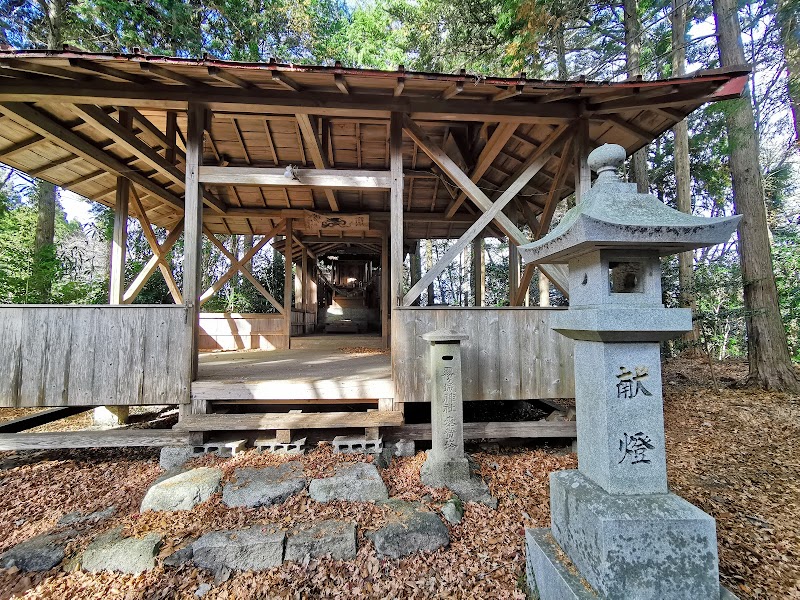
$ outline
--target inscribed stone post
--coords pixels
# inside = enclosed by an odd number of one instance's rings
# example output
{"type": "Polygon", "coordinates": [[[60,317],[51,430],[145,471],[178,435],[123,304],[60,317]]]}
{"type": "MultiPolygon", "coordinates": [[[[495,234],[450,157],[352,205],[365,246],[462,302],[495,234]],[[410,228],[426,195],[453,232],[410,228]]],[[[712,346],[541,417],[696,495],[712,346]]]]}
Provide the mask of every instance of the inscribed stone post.
{"type": "Polygon", "coordinates": [[[469,480],[470,475],[468,461],[464,452],[462,378],[461,369],[461,343],[469,337],[451,330],[438,330],[422,335],[423,339],[430,342],[429,354],[430,358],[429,368],[431,403],[432,448],[422,469],[422,478],[424,483],[433,487],[451,487],[454,482],[469,480]]]}

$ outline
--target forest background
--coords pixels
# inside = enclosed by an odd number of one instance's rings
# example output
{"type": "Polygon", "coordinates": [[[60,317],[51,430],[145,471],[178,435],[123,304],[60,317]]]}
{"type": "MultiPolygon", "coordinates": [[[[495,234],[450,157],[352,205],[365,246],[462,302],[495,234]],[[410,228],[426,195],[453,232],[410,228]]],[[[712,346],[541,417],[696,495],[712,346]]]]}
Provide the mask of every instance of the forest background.
{"type": "MultiPolygon", "coordinates": [[[[355,3],[329,0],[0,0],[0,46],[61,49],[65,45],[91,51],[200,56],[206,53],[224,59],[255,61],[277,57],[280,61],[394,69],[402,63],[406,69],[511,76],[524,71],[529,78],[620,80],[631,77],[664,78],[699,69],[748,62],[754,69],[746,99],[708,105],[637,153],[626,166],[630,179],[672,207],[713,217],[750,211],[749,226],[728,244],[665,260],[664,303],[695,307],[696,332],[668,351],[702,351],[718,359],[750,355],[752,376],[757,363],[800,362],[800,25],[800,3],[795,0],[629,0],[594,3],[586,0],[371,0],[355,3]],[[773,311],[779,334],[756,335],[762,313],[773,311]],[[753,347],[754,341],[765,338],[772,347],[753,347]],[[768,300],[754,297],[761,285],[768,300]]],[[[107,303],[108,265],[113,213],[93,202],[86,222],[68,221],[54,186],[0,166],[0,303],[107,303]]],[[[470,246],[422,296],[422,304],[472,305],[470,246]]],[[[270,312],[270,307],[246,279],[234,278],[205,306],[209,311],[270,312]]],[[[508,297],[508,241],[486,240],[486,305],[504,304],[508,297]]],[[[253,260],[252,272],[277,299],[282,300],[283,260],[263,251],[253,260]]],[[[129,282],[149,258],[149,247],[136,220],[129,223],[127,275],[129,282]]],[[[206,239],[203,260],[204,285],[208,286],[227,269],[226,259],[206,239]]],[[[137,303],[163,303],[173,301],[159,272],[138,296],[137,303]]],[[[432,240],[421,243],[415,260],[430,267],[453,241],[432,240]]],[[[764,387],[798,388],[784,372],[755,381],[764,387]]],[[[169,258],[179,286],[181,282],[182,243],[178,242],[169,258]]],[[[254,241],[230,236],[224,242],[240,257],[254,241]]],[[[534,304],[539,302],[539,287],[534,283],[529,291],[534,304]]],[[[564,303],[557,291],[551,291],[550,303],[564,303]]],[[[406,271],[408,285],[415,274],[409,259],[406,271]]]]}

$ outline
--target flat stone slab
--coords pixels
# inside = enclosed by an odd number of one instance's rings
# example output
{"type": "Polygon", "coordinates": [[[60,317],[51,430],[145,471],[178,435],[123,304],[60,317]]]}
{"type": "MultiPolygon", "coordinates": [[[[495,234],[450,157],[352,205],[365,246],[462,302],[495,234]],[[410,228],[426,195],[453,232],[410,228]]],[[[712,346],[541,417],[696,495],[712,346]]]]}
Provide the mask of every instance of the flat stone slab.
{"type": "Polygon", "coordinates": [[[357,550],[356,537],[356,525],[350,522],[335,520],[325,520],[308,529],[300,530],[295,530],[287,537],[285,553],[285,560],[300,562],[307,556],[311,558],[317,558],[329,555],[336,560],[349,560],[355,558],[357,550]]]}
{"type": "Polygon", "coordinates": [[[285,534],[277,525],[265,524],[238,530],[216,531],[205,534],[191,544],[194,565],[211,570],[217,578],[224,578],[232,571],[263,570],[278,566],[283,562],[285,534]]]}
{"type": "Polygon", "coordinates": [[[486,483],[480,477],[472,475],[468,480],[455,481],[451,482],[447,487],[452,491],[463,501],[476,502],[484,504],[493,509],[497,508],[498,502],[496,498],[492,496],[486,483]]]}
{"type": "Polygon", "coordinates": [[[156,483],[148,490],[142,502],[140,511],[144,512],[148,510],[163,511],[189,510],[207,499],[219,490],[222,474],[220,469],[205,467],[200,467],[171,476],[156,483]]]}
{"type": "Polygon", "coordinates": [[[121,526],[99,536],[91,543],[84,553],[81,562],[82,568],[90,572],[109,571],[118,571],[124,573],[137,574],[153,568],[155,564],[155,557],[161,544],[163,537],[160,533],[151,533],[141,538],[124,538],[121,534],[121,526]]]}
{"type": "Polygon", "coordinates": [[[398,558],[422,551],[432,551],[448,545],[450,541],[448,529],[437,515],[422,508],[420,504],[394,500],[389,500],[384,504],[390,509],[387,518],[387,524],[382,528],[367,534],[372,541],[379,555],[394,558],[398,558]]]}
{"type": "Polygon", "coordinates": [[[116,506],[110,506],[102,510],[89,513],[85,513],[78,511],[66,514],[61,517],[58,522],[59,525],[73,525],[85,523],[98,523],[106,520],[110,518],[116,513],[116,506]]]}
{"type": "Polygon", "coordinates": [[[302,463],[297,462],[288,462],[276,467],[254,468],[244,468],[236,469],[232,480],[223,486],[222,501],[229,507],[252,507],[267,506],[283,502],[291,496],[300,492],[305,488],[307,481],[303,473],[302,463]]]}
{"type": "Polygon", "coordinates": [[[319,502],[326,502],[339,500],[346,501],[369,502],[388,500],[388,491],[376,467],[371,464],[358,462],[356,463],[342,464],[335,466],[335,475],[328,478],[312,480],[309,485],[309,493],[312,499],[319,502]]]}
{"type": "Polygon", "coordinates": [[[64,557],[65,548],[70,539],[75,535],[76,531],[69,531],[52,534],[45,534],[36,536],[11,548],[0,555],[0,568],[6,569],[15,567],[23,571],[47,571],[60,564],[64,557]]]}
{"type": "Polygon", "coordinates": [[[450,523],[455,525],[460,523],[463,517],[463,506],[461,500],[457,498],[452,498],[440,507],[440,511],[446,520],[450,523]]]}

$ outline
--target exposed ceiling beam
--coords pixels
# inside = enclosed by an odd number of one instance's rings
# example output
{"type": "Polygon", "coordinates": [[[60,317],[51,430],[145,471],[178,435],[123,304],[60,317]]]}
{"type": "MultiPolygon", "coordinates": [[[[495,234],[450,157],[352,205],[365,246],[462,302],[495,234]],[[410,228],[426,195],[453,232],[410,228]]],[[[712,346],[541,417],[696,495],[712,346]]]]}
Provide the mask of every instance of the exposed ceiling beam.
{"type": "Polygon", "coordinates": [[[39,75],[45,75],[69,81],[84,81],[89,79],[89,76],[57,67],[37,63],[18,59],[8,58],[0,59],[0,69],[8,69],[8,70],[34,74],[39,75]]]}
{"type": "Polygon", "coordinates": [[[349,189],[369,188],[378,189],[390,189],[390,171],[319,169],[295,169],[296,179],[286,178],[286,172],[283,168],[229,167],[201,166],[199,174],[201,183],[221,185],[275,186],[282,187],[323,187],[349,189]]]}
{"type": "MultiPolygon", "coordinates": [[[[160,155],[151,147],[135,136],[132,131],[124,127],[98,107],[90,105],[74,105],[72,108],[75,113],[100,131],[112,137],[116,143],[127,150],[154,169],[160,174],[181,187],[185,186],[185,174],[160,155]]],[[[204,191],[204,202],[211,208],[220,213],[225,213],[226,205],[208,192],[204,191]]]]}
{"type": "Polygon", "coordinates": [[[98,148],[89,141],[54,121],[36,108],[24,103],[1,103],[0,110],[16,122],[41,135],[57,145],[84,158],[90,163],[115,175],[126,177],[140,187],[146,190],[162,200],[183,211],[184,205],[182,200],[166,190],[160,185],[141,174],[131,170],[127,165],[98,148]]]}

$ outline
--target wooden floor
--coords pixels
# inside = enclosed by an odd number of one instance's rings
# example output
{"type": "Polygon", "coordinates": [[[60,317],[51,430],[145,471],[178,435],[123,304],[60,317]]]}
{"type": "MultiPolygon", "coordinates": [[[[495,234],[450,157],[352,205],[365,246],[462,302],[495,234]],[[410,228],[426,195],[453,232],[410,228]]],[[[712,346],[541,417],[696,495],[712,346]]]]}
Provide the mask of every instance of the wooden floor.
{"type": "Polygon", "coordinates": [[[393,397],[394,393],[391,375],[391,362],[389,354],[374,353],[381,345],[381,336],[330,334],[292,338],[292,350],[220,352],[201,354],[198,380],[192,384],[192,394],[195,399],[214,401],[273,401],[290,400],[294,402],[306,400],[344,401],[371,400],[393,397]],[[367,349],[365,353],[346,352],[341,349],[367,349]]]}

